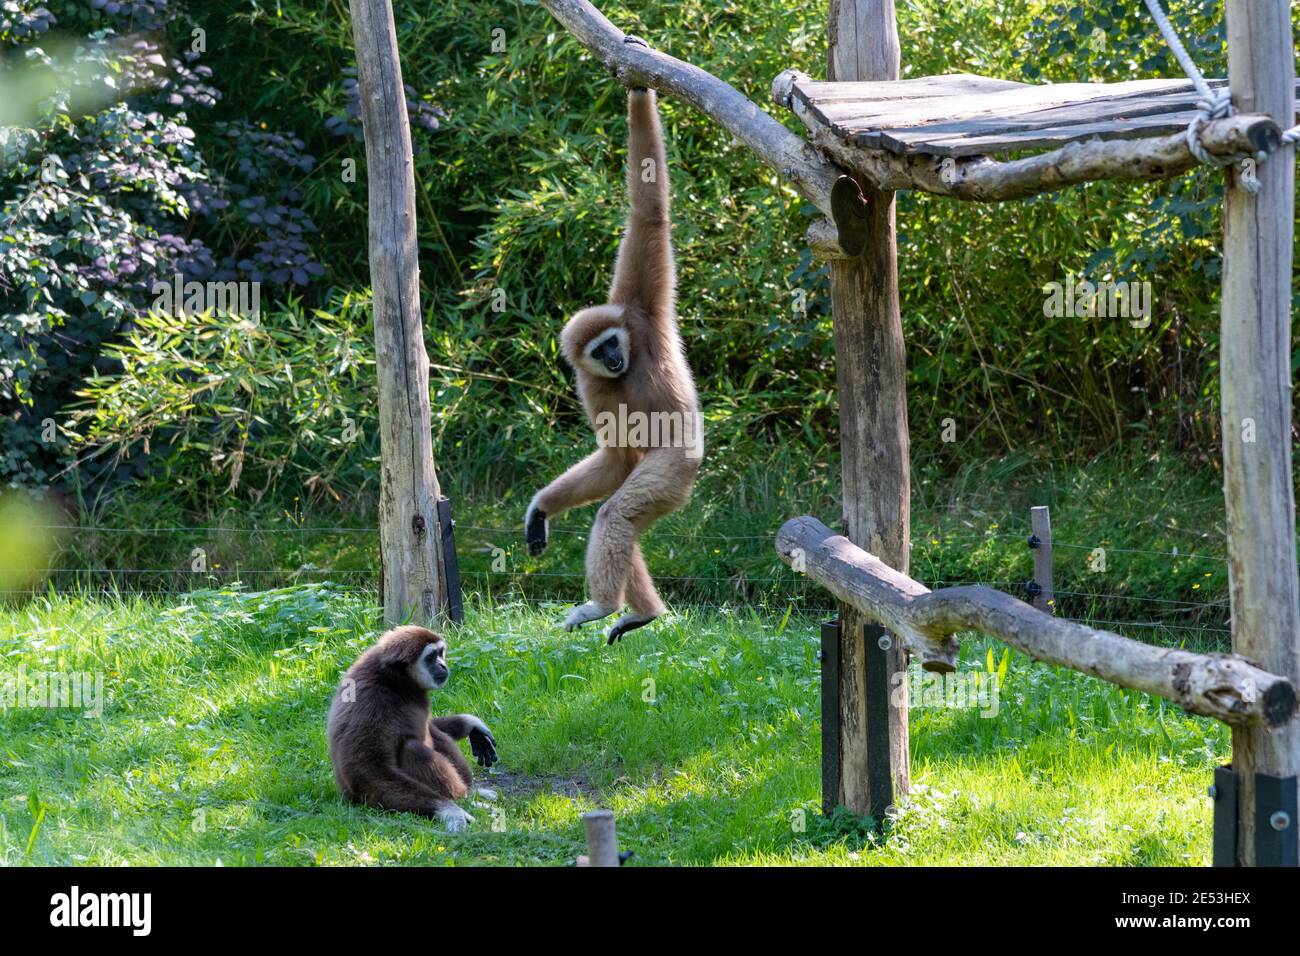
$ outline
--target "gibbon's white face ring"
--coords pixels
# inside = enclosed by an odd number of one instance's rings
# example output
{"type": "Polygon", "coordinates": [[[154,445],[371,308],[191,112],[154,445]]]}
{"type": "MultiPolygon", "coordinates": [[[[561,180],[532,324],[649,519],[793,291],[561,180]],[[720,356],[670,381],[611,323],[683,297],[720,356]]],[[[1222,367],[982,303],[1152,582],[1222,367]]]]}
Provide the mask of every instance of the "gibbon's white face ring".
{"type": "Polygon", "coordinates": [[[410,665],[409,672],[413,681],[424,690],[433,690],[444,686],[450,673],[444,658],[446,647],[445,643],[437,642],[426,646],[415,663],[410,665]]]}
{"type": "Polygon", "coordinates": [[[582,362],[584,369],[595,376],[611,379],[619,378],[627,372],[630,360],[629,348],[630,338],[626,330],[620,327],[612,327],[597,334],[583,351],[582,362]]]}

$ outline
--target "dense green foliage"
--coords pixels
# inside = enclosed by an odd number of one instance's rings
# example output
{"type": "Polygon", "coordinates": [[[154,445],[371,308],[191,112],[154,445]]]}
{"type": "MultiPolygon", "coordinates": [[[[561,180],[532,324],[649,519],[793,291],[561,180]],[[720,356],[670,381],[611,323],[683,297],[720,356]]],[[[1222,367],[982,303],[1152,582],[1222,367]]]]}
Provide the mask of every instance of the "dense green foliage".
{"type": "MultiPolygon", "coordinates": [[[[913,431],[919,457],[942,456],[952,464],[990,450],[1068,449],[1086,454],[1126,442],[1158,421],[1163,433],[1208,443],[1214,432],[1211,392],[1215,317],[1215,178],[1202,174],[1154,188],[1098,186],[1023,204],[979,208],[905,195],[900,207],[903,307],[911,351],[913,431]],[[1138,334],[1124,322],[1042,320],[1043,283],[1079,273],[1152,281],[1161,306],[1153,327],[1138,334]],[[940,421],[950,416],[959,424],[956,445],[939,444],[940,421]]],[[[599,296],[607,279],[621,216],[622,92],[537,5],[452,2],[433,7],[398,3],[399,40],[407,76],[426,84],[448,117],[418,160],[417,177],[440,224],[423,226],[431,356],[445,368],[438,403],[454,424],[442,429],[441,456],[511,486],[522,465],[551,464],[554,427],[577,419],[556,352],[555,333],[567,313],[599,296]],[[505,52],[491,48],[503,30],[505,52]]],[[[669,99],[664,104],[677,206],[683,325],[705,399],[713,447],[761,457],[766,440],[803,434],[819,445],[833,434],[835,398],[825,274],[801,250],[808,209],[709,121],[669,99]],[[806,293],[806,313],[792,311],[796,289],[806,293]]],[[[899,7],[907,75],[964,70],[1018,78],[1040,68],[1046,80],[1118,79],[1178,72],[1143,13],[1121,3],[1097,3],[1107,18],[1080,19],[1077,7],[1034,3],[1008,12],[996,4],[917,2],[899,7]],[[1104,47],[1092,38],[1099,27],[1112,39],[1104,47]]],[[[789,3],[620,3],[604,10],[619,25],[721,76],[762,103],[771,77],[791,65],[816,73],[824,56],[823,10],[789,3]]],[[[238,51],[248,75],[266,78],[268,100],[290,108],[283,125],[307,130],[328,107],[319,101],[350,57],[350,37],[331,10],[282,1],[274,14],[249,15],[261,43],[238,51]]],[[[359,192],[338,180],[321,181],[312,198],[357,224],[329,254],[336,265],[349,257],[361,281],[359,192]]],[[[1207,70],[1223,68],[1216,4],[1174,4],[1207,70]]]]}
{"type": "MultiPolygon", "coordinates": [[[[184,279],[257,282],[281,289],[305,286],[325,269],[311,258],[308,237],[317,229],[302,210],[294,176],[311,170],[314,160],[302,152],[303,142],[239,120],[209,122],[200,138],[186,120],[212,108],[220,97],[209,66],[198,64],[207,43],[201,27],[184,43],[192,22],[167,1],[33,4],[30,0],[8,0],[0,27],[0,87],[4,91],[0,136],[0,475],[7,484],[66,484],[69,444],[81,444],[83,436],[68,426],[69,407],[88,375],[115,371],[113,345],[155,301],[154,285],[184,279]]],[[[132,468],[123,473],[111,465],[75,478],[104,485],[137,476],[132,468]]]]}
{"type": "MultiPolygon", "coordinates": [[[[397,2],[398,29],[417,148],[422,273],[440,464],[462,494],[512,490],[567,461],[585,439],[555,336],[567,312],[599,298],[608,277],[621,219],[622,92],[536,3],[397,2]]],[[[914,459],[948,471],[990,454],[1084,456],[1162,441],[1214,459],[1218,175],[1200,171],[1174,182],[1145,186],[1094,185],[1021,203],[980,206],[903,193],[899,203],[902,298],[909,353],[914,459]],[[1044,319],[1043,285],[1073,276],[1152,282],[1157,312],[1146,330],[1119,319],[1044,319]],[[945,419],[955,422],[957,442],[940,441],[945,419]]],[[[359,354],[365,353],[365,180],[347,6],[286,0],[212,0],[164,7],[161,37],[179,51],[198,28],[208,37],[197,87],[168,74],[127,104],[169,110],[195,132],[171,167],[209,180],[224,205],[202,216],[173,200],[183,240],[209,250],[212,266],[266,279],[262,320],[272,337],[301,337],[277,369],[262,368],[249,350],[230,349],[226,382],[258,382],[280,396],[312,377],[316,308],[348,324],[359,354]],[[311,252],[329,271],[308,287],[293,257],[255,262],[267,222],[300,202],[312,221],[311,252]],[[172,99],[187,87],[206,94],[202,106],[172,99]]],[[[825,273],[801,248],[809,210],[767,170],[708,121],[667,97],[664,106],[678,223],[682,323],[703,395],[712,450],[706,467],[720,484],[737,479],[742,461],[766,461],[775,443],[819,449],[834,442],[835,393],[825,273]]],[[[133,400],[159,378],[184,382],[224,325],[190,316],[167,343],[136,337],[130,362],[114,350],[134,320],[119,304],[92,344],[78,343],[68,382],[42,367],[60,317],[40,317],[36,348],[13,376],[25,431],[7,444],[6,476],[40,482],[56,462],[36,458],[35,428],[53,414],[75,454],[114,464],[126,452],[135,491],[206,512],[222,498],[263,496],[281,473],[311,478],[310,494],[365,498],[374,443],[344,441],[338,408],[354,409],[360,434],[374,436],[373,393],[362,375],[334,385],[338,402],[258,420],[269,399],[214,388],[169,409],[133,400]],[[70,398],[96,354],[98,379],[81,398],[70,398]],[[246,471],[251,443],[267,474],[246,471]]],[[[1117,2],[1004,4],[915,0],[898,6],[906,76],[962,71],[1033,80],[1115,80],[1180,73],[1141,6],[1117,2]]],[[[825,54],[824,9],[765,0],[744,3],[656,2],[606,5],[613,22],[725,78],[762,103],[771,77],[790,65],[818,74],[825,54]]],[[[1206,0],[1168,4],[1206,73],[1223,72],[1221,5],[1206,0]]],[[[31,162],[0,179],[12,208],[37,190],[31,162]]],[[[57,30],[101,26],[52,3],[57,30]]],[[[66,261],[92,255],[70,239],[48,236],[66,261]]],[[[73,112],[45,125],[79,135],[89,126],[73,112]]],[[[96,484],[117,472],[100,467],[77,480],[96,484]]],[[[63,298],[101,294],[72,282],[63,298]]],[[[32,35],[7,38],[19,52],[32,49],[32,35]]],[[[5,271],[11,284],[25,264],[14,260],[5,271]]]]}

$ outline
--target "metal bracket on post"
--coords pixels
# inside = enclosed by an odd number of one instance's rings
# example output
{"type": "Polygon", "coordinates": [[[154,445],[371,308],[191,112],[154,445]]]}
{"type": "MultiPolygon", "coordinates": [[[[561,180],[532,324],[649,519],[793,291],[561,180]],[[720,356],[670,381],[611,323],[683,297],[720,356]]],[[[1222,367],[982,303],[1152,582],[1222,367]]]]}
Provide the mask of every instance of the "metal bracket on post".
{"type": "Polygon", "coordinates": [[[830,816],[839,803],[840,735],[839,667],[840,663],[839,634],[839,621],[824,622],[821,627],[821,729],[822,751],[822,808],[825,815],[830,816]]]}
{"type": "Polygon", "coordinates": [[[1255,773],[1256,843],[1255,854],[1257,866],[1284,867],[1300,867],[1300,843],[1297,839],[1297,777],[1277,777],[1262,773],[1255,773]]]}
{"type": "Polygon", "coordinates": [[[464,624],[463,595],[454,536],[454,521],[451,511],[450,499],[445,496],[438,498],[437,513],[440,532],[440,543],[444,576],[444,609],[448,619],[457,624],[464,624]]]}
{"type": "Polygon", "coordinates": [[[841,175],[834,184],[831,193],[832,218],[836,227],[839,245],[849,258],[860,256],[866,247],[870,226],[868,201],[856,179],[849,175],[841,175]]]}
{"type": "Polygon", "coordinates": [[[1212,865],[1216,867],[1232,867],[1237,865],[1237,784],[1235,772],[1230,764],[1214,768],[1214,782],[1210,789],[1210,795],[1214,801],[1213,822],[1213,848],[1212,865]]]}
{"type": "Polygon", "coordinates": [[[1049,510],[1047,506],[1031,507],[1031,520],[1032,532],[1027,541],[1028,547],[1033,551],[1034,577],[1028,589],[1033,606],[1049,613],[1055,613],[1052,566],[1053,551],[1049,510]]]}
{"type": "MultiPolygon", "coordinates": [[[[1255,866],[1300,867],[1300,842],[1296,838],[1297,814],[1297,777],[1278,777],[1263,773],[1255,773],[1255,866]]],[[[1229,867],[1238,865],[1239,788],[1236,773],[1230,764],[1216,768],[1210,793],[1214,800],[1213,863],[1214,867],[1229,867]]]]}
{"type": "Polygon", "coordinates": [[[879,823],[884,821],[887,812],[894,804],[894,783],[891,767],[890,734],[889,728],[891,688],[889,670],[889,652],[893,646],[894,637],[886,628],[874,624],[864,624],[864,655],[866,692],[867,724],[869,739],[867,776],[870,783],[870,813],[879,823]]]}
{"type": "MultiPolygon", "coordinates": [[[[894,791],[889,744],[890,679],[887,670],[889,652],[893,646],[894,637],[885,628],[872,624],[863,624],[864,650],[863,658],[868,731],[871,735],[868,757],[867,777],[870,782],[871,803],[870,814],[880,822],[894,800],[894,791]]],[[[821,665],[822,809],[828,817],[840,803],[841,771],[841,715],[840,682],[841,673],[840,624],[838,620],[823,623],[821,629],[821,665]]]]}

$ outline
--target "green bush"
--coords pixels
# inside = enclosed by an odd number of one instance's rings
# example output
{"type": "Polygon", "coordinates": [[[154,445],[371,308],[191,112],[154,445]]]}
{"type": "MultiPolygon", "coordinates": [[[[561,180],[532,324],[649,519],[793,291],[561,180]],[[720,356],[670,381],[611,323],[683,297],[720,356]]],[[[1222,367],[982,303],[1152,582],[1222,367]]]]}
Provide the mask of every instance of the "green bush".
{"type": "Polygon", "coordinates": [[[378,436],[358,407],[373,390],[374,355],[365,302],[343,299],[337,311],[283,312],[262,319],[206,313],[197,317],[151,314],[137,319],[132,330],[106,353],[118,371],[92,377],[79,394],[81,402],[73,411],[73,432],[83,449],[83,475],[111,469],[134,456],[150,456],[150,471],[139,479],[148,489],[201,512],[215,511],[229,494],[257,501],[277,485],[340,502],[339,487],[355,491],[376,488],[378,436]]]}
{"type": "MultiPolygon", "coordinates": [[[[1211,451],[1216,443],[1215,381],[1219,176],[1201,171],[1171,183],[1127,186],[1100,184],[1019,203],[983,206],[904,193],[899,210],[902,301],[912,375],[910,401],[916,454],[953,466],[974,456],[1008,451],[1089,455],[1130,443],[1172,439],[1187,448],[1211,451]],[[1153,282],[1158,309],[1150,328],[1138,332],[1122,321],[1042,319],[1043,285],[1072,276],[1153,282]],[[958,443],[939,442],[940,421],[956,420],[958,443]]],[[[609,275],[622,216],[623,92],[537,3],[495,4],[453,0],[433,6],[399,1],[395,5],[406,80],[444,111],[437,132],[416,131],[423,274],[442,452],[489,486],[510,486],[522,472],[555,465],[556,428],[581,440],[582,422],[556,351],[556,335],[567,313],[600,297],[609,275]]],[[[801,241],[810,210],[728,135],[683,104],[663,99],[674,186],[683,329],[700,383],[713,448],[755,457],[773,439],[833,442],[836,396],[825,269],[808,261],[801,241]],[[806,293],[806,314],[791,309],[796,288],[806,293]]],[[[1144,9],[1121,3],[1007,5],[919,0],[899,8],[906,76],[965,71],[1036,81],[1117,80],[1181,73],[1144,9]]],[[[726,79],[760,103],[774,74],[789,66],[822,72],[825,8],[775,2],[724,3],[690,1],[601,4],[613,23],[726,79]]],[[[250,86],[221,109],[254,95],[277,108],[277,122],[296,130],[317,130],[342,104],[344,70],[353,63],[351,32],[339,9],[286,0],[273,8],[229,1],[209,8],[214,23],[231,14],[250,42],[216,53],[239,61],[250,86]]],[[[360,142],[338,147],[307,187],[337,284],[365,283],[364,177],[352,185],[336,174],[342,158],[365,160],[360,142]]],[[[1168,5],[1194,54],[1209,73],[1223,70],[1221,8],[1201,0],[1168,5]]],[[[324,154],[330,141],[318,133],[312,149],[324,154]]]]}
{"type": "MultiPolygon", "coordinates": [[[[623,91],[536,2],[394,2],[414,130],[423,293],[439,462],[464,492],[513,490],[566,463],[589,439],[555,341],[566,315],[604,295],[622,220],[623,91]]],[[[1215,457],[1219,174],[1202,171],[1151,186],[1099,184],[1016,203],[979,206],[905,192],[898,197],[901,305],[909,349],[912,450],[919,465],[950,472],[976,459],[1002,454],[1082,458],[1122,447],[1176,447],[1215,457]],[[1043,284],[1078,276],[1152,282],[1157,310],[1150,328],[1135,331],[1123,320],[1043,318],[1043,284]],[[940,441],[947,419],[956,427],[957,442],[940,441]]],[[[834,443],[837,399],[825,267],[809,260],[802,239],[811,209],[717,126],[668,96],[663,101],[676,208],[682,326],[705,406],[712,478],[723,480],[742,462],[767,461],[777,445],[800,445],[816,456],[834,443]]],[[[301,309],[281,297],[264,320],[271,329],[356,294],[367,286],[364,150],[356,131],[353,44],[345,4],[211,0],[184,10],[210,37],[206,57],[224,97],[191,121],[203,158],[225,180],[253,169],[263,195],[291,191],[320,228],[311,245],[328,274],[305,292],[301,309]],[[294,149],[315,163],[261,169],[259,129],[295,130],[294,149]]],[[[1035,81],[1119,80],[1181,73],[1143,8],[1116,0],[1081,4],[915,1],[898,7],[905,76],[964,71],[1035,81]]],[[[772,77],[791,65],[819,75],[825,59],[825,5],[648,0],[600,5],[615,24],[722,77],[762,104],[772,77]]],[[[86,441],[110,443],[114,455],[158,426],[185,434],[230,425],[212,406],[146,405],[82,412],[86,441]]],[[[1202,0],[1167,4],[1206,73],[1223,72],[1222,5],[1202,0]]],[[[154,443],[155,469],[170,486],[213,492],[213,459],[199,443],[154,443]]],[[[254,428],[266,475],[236,484],[235,495],[273,488],[295,436],[254,428]]],[[[221,356],[232,380],[267,374],[275,398],[292,395],[297,368],[263,369],[256,357],[237,350],[221,356]]],[[[255,246],[253,216],[238,202],[209,240],[237,259],[255,246]]],[[[329,486],[344,496],[366,487],[371,449],[350,445],[329,473],[329,486]]],[[[338,382],[338,400],[374,433],[369,381],[338,382]]],[[[114,381],[112,368],[90,397],[139,388],[136,370],[114,381]]],[[[174,375],[211,355],[166,354],[174,375]]],[[[361,334],[363,314],[339,312],[352,333],[361,334]]]]}

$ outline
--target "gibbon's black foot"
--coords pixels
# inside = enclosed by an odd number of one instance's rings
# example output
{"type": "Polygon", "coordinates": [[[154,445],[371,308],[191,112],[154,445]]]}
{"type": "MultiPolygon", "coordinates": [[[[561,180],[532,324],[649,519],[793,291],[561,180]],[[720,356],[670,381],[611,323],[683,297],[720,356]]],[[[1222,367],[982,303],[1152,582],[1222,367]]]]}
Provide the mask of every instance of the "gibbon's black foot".
{"type": "Polygon", "coordinates": [[[631,614],[627,614],[619,618],[610,629],[607,636],[607,644],[612,645],[618,641],[628,632],[644,626],[654,621],[657,617],[631,614]]]}
{"type": "Polygon", "coordinates": [[[530,506],[525,518],[525,531],[529,554],[533,556],[538,556],[544,552],[548,544],[548,532],[547,515],[535,506],[530,506]]]}
{"type": "Polygon", "coordinates": [[[489,730],[472,729],[468,735],[472,752],[479,765],[485,767],[490,767],[498,762],[495,739],[489,730]]]}

